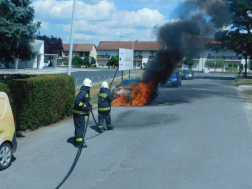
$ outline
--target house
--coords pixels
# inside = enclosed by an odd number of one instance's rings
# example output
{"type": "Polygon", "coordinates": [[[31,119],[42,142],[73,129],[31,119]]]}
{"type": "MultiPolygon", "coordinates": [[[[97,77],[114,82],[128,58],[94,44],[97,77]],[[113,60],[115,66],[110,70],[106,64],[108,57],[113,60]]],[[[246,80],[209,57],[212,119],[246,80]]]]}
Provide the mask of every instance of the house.
{"type": "MultiPolygon", "coordinates": [[[[97,66],[100,67],[105,67],[109,59],[113,56],[119,56],[119,48],[130,49],[132,49],[133,45],[133,41],[101,41],[98,46],[97,49],[97,66]]],[[[135,41],[134,44],[134,57],[133,66],[135,69],[139,69],[144,63],[148,63],[149,61],[153,61],[156,55],[156,53],[161,47],[159,43],[158,42],[148,41],[144,41],[138,42],[140,41],[135,41]]]]}
{"type": "MultiPolygon", "coordinates": [[[[78,56],[82,58],[83,60],[86,56],[90,56],[95,58],[96,60],[97,55],[96,48],[95,44],[73,44],[73,57],[76,56],[78,56]]],[[[63,44],[62,47],[63,45],[62,59],[63,63],[68,63],[69,57],[70,44],[63,44]]]]}
{"type": "MultiPolygon", "coordinates": [[[[31,43],[34,52],[38,52],[37,57],[36,55],[35,59],[28,61],[23,61],[19,60],[18,62],[17,69],[33,68],[37,68],[40,69],[44,67],[44,41],[40,40],[35,40],[33,41],[35,42],[31,43]]],[[[9,64],[11,70],[15,68],[15,64],[9,64]]]]}
{"type": "MultiPolygon", "coordinates": [[[[196,45],[196,55],[193,59],[195,63],[192,69],[195,71],[202,71],[204,68],[204,71],[208,72],[217,71],[225,71],[225,68],[229,67],[229,65],[235,66],[234,65],[236,64],[240,69],[241,64],[245,65],[245,58],[240,55],[236,56],[236,54],[234,51],[226,49],[217,53],[211,50],[206,48],[207,43],[218,43],[213,39],[215,38],[194,38],[193,40],[188,38],[184,38],[183,40],[185,49],[186,48],[190,48],[192,45],[196,45]],[[212,60],[214,61],[218,59],[222,59],[226,62],[223,68],[215,68],[217,69],[212,68],[207,65],[207,60],[212,60]]],[[[183,60],[180,63],[182,69],[187,68],[187,66],[183,64],[183,60]]]]}

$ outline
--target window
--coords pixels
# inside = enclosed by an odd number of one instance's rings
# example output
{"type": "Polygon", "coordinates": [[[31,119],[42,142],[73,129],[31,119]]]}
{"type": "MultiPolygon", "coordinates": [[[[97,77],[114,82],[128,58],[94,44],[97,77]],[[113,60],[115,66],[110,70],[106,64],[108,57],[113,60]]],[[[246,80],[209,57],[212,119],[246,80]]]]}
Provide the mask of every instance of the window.
{"type": "Polygon", "coordinates": [[[150,56],[155,56],[156,54],[156,52],[154,51],[150,51],[150,56]]]}
{"type": "Polygon", "coordinates": [[[85,52],[85,57],[88,56],[89,56],[89,52],[85,52]]]}
{"type": "Polygon", "coordinates": [[[65,56],[69,56],[69,53],[68,52],[64,52],[65,56]]]}
{"type": "Polygon", "coordinates": [[[141,56],[141,53],[143,52],[139,51],[138,52],[138,56],[141,56]]]}
{"type": "Polygon", "coordinates": [[[83,52],[79,52],[79,56],[82,57],[83,57],[83,52]]]}

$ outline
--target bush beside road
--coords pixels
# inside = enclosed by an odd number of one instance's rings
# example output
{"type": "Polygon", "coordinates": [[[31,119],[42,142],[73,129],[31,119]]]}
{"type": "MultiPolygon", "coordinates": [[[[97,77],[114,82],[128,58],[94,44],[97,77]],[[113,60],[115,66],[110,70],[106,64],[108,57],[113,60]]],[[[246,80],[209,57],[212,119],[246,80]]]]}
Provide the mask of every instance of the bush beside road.
{"type": "Polygon", "coordinates": [[[27,78],[5,80],[2,82],[0,82],[0,91],[6,92],[8,95],[12,104],[12,108],[16,118],[17,130],[20,131],[30,129],[34,130],[41,126],[45,126],[59,121],[63,119],[68,116],[72,115],[74,99],[75,99],[74,93],[75,89],[74,83],[74,79],[72,76],[62,75],[31,75],[27,78]]]}

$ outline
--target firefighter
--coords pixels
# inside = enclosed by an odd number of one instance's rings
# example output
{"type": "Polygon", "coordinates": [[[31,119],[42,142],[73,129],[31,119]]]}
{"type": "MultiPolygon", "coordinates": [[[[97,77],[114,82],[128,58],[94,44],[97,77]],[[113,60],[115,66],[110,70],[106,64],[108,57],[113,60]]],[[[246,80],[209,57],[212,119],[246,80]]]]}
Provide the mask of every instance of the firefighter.
{"type": "Polygon", "coordinates": [[[83,148],[86,148],[87,146],[85,143],[83,136],[83,134],[85,130],[85,117],[83,116],[88,116],[88,112],[92,109],[92,105],[90,99],[90,89],[92,86],[92,82],[90,79],[86,78],[83,82],[83,84],[77,96],[76,97],[74,107],[73,115],[75,130],[75,147],[77,148],[81,147],[80,146],[83,139],[83,148]]]}
{"type": "Polygon", "coordinates": [[[104,118],[106,121],[106,125],[108,130],[113,130],[113,126],[111,124],[111,118],[110,114],[111,108],[111,102],[115,99],[116,99],[108,89],[108,83],[104,81],[102,84],[101,88],[98,94],[98,129],[100,133],[102,133],[104,128],[103,129],[103,124],[104,118]]]}

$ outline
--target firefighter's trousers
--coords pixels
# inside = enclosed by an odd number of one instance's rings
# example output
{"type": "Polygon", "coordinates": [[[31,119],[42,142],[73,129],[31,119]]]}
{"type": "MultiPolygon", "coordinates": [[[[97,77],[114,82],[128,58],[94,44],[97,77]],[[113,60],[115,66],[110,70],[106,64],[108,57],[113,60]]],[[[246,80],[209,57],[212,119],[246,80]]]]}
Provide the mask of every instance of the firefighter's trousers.
{"type": "Polygon", "coordinates": [[[98,111],[98,126],[103,126],[104,118],[106,120],[106,124],[107,126],[111,126],[111,121],[110,110],[108,111],[98,111]]]}
{"type": "Polygon", "coordinates": [[[82,139],[83,135],[83,134],[85,130],[85,119],[84,115],[80,115],[80,114],[73,113],[74,124],[75,128],[75,133],[76,139],[75,143],[81,143],[81,141],[85,139],[82,139]]]}

